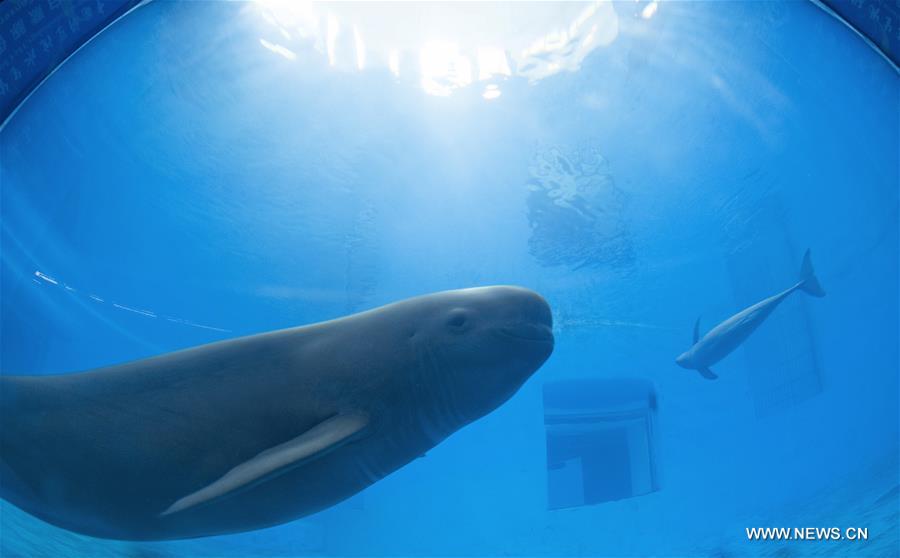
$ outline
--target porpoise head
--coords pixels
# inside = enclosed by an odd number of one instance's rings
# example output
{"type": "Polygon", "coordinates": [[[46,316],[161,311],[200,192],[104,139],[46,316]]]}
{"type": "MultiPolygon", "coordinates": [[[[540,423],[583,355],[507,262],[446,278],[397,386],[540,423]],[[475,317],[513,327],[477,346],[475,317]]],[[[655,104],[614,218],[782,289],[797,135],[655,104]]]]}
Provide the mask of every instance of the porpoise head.
{"type": "Polygon", "coordinates": [[[694,369],[693,356],[692,351],[689,350],[684,352],[675,359],[676,364],[686,369],[694,369]]]}
{"type": "Polygon", "coordinates": [[[430,393],[431,407],[440,415],[431,418],[440,431],[452,431],[490,412],[508,399],[549,358],[554,346],[551,311],[546,301],[538,294],[525,288],[506,286],[496,286],[442,292],[406,301],[415,304],[415,315],[410,317],[408,334],[418,360],[417,373],[430,393]]]}

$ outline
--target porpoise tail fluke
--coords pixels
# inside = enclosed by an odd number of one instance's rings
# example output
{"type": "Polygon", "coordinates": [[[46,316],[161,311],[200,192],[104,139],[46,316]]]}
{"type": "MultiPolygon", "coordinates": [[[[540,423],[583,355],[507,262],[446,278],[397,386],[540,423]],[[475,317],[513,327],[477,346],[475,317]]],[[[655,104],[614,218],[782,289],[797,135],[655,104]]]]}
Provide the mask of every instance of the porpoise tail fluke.
{"type": "Polygon", "coordinates": [[[801,266],[799,288],[808,294],[815,297],[824,297],[826,294],[815,274],[811,259],[810,251],[808,248],[804,255],[801,266]]]}

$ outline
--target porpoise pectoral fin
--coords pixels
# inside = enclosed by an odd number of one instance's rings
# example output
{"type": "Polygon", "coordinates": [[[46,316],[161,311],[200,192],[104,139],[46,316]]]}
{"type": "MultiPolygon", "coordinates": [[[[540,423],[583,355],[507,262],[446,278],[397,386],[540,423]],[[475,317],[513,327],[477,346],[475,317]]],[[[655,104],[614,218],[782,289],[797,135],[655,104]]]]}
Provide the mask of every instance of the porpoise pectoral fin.
{"type": "Polygon", "coordinates": [[[698,372],[705,378],[710,380],[714,380],[718,378],[718,376],[711,369],[707,368],[697,368],[698,372]]]}
{"type": "Polygon", "coordinates": [[[262,452],[251,459],[236,466],[219,479],[201,489],[178,500],[159,515],[164,516],[209,503],[221,498],[233,495],[284,473],[300,465],[323,455],[339,447],[364,430],[369,422],[367,416],[362,414],[338,414],[320,423],[297,437],[262,452]]]}
{"type": "Polygon", "coordinates": [[[696,344],[699,340],[699,333],[700,317],[699,315],[697,319],[695,322],[693,333],[693,343],[696,344]]]}

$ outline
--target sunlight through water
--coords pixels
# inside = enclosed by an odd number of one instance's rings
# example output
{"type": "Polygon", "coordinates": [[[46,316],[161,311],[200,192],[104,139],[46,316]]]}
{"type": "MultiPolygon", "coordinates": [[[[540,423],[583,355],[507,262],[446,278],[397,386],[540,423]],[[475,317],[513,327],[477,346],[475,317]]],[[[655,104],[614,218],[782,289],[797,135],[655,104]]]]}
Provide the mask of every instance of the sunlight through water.
{"type": "MultiPolygon", "coordinates": [[[[417,83],[429,95],[447,96],[476,82],[520,76],[532,83],[558,73],[577,71],[588,54],[615,41],[619,33],[619,20],[611,2],[604,0],[587,3],[471,3],[387,4],[300,2],[281,0],[257,0],[248,6],[248,13],[261,21],[260,45],[278,55],[290,59],[304,47],[324,55],[330,66],[343,71],[386,70],[396,78],[417,83]]],[[[501,85],[495,83],[481,95],[487,100],[499,98],[501,85]]],[[[659,5],[653,1],[641,14],[645,19],[653,16],[659,5]]]]}

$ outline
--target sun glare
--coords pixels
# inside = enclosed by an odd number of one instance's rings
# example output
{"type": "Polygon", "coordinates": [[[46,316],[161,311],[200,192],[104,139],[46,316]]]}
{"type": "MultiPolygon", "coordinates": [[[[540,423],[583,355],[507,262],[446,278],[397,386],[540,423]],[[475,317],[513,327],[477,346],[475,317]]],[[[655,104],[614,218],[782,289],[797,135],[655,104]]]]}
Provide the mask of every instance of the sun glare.
{"type": "MultiPolygon", "coordinates": [[[[589,3],[522,3],[511,9],[509,4],[493,3],[430,4],[402,3],[378,5],[330,3],[286,0],[257,0],[253,5],[264,23],[278,35],[267,32],[259,39],[262,47],[293,61],[304,48],[312,47],[323,54],[331,67],[341,71],[383,70],[399,79],[417,81],[427,94],[447,96],[476,82],[493,82],[481,94],[488,101],[500,96],[499,81],[518,76],[534,82],[563,71],[577,71],[585,57],[593,50],[611,44],[619,33],[618,17],[610,0],[601,0],[589,3]],[[414,61],[410,67],[404,61],[414,61]]],[[[640,13],[646,19],[655,15],[657,4],[654,0],[640,13]]]]}

